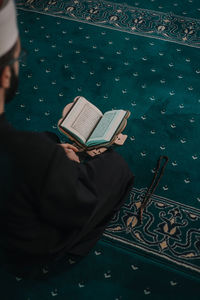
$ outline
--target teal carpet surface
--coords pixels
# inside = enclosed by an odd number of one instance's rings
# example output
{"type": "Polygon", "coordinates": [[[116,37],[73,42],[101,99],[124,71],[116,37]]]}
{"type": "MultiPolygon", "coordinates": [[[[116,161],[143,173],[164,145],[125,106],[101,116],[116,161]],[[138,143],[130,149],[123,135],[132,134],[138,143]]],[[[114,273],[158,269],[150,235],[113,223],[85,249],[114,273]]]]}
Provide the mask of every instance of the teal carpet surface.
{"type": "Polygon", "coordinates": [[[66,261],[63,266],[71,264],[71,268],[64,272],[52,277],[48,277],[49,270],[44,265],[43,272],[43,279],[39,280],[28,280],[18,277],[14,278],[10,274],[0,271],[1,281],[1,299],[34,300],[100,300],[104,299],[109,300],[130,300],[135,299],[139,300],[144,299],[160,300],[179,299],[186,299],[199,300],[199,281],[194,278],[185,276],[168,268],[164,268],[160,265],[141,256],[123,249],[115,247],[107,243],[100,241],[88,257],[83,260],[76,265],[73,261],[66,261]]]}
{"type": "MultiPolygon", "coordinates": [[[[128,109],[132,112],[125,131],[129,136],[124,146],[116,149],[126,160],[135,175],[135,184],[128,199],[118,214],[112,220],[94,251],[80,263],[53,279],[35,283],[28,283],[1,273],[1,277],[13,287],[12,293],[16,293],[16,298],[4,298],[6,299],[69,299],[142,299],[148,297],[154,299],[187,299],[191,290],[198,291],[200,266],[200,196],[199,181],[200,153],[199,149],[200,121],[200,89],[199,85],[200,73],[199,53],[200,41],[200,8],[198,1],[147,1],[84,1],[25,1],[17,1],[19,25],[22,45],[28,52],[27,61],[21,65],[21,82],[15,100],[7,106],[7,115],[12,124],[18,129],[38,131],[50,130],[59,134],[56,124],[61,115],[63,107],[78,95],[82,95],[104,111],[114,108],[128,109]],[[168,155],[169,161],[165,173],[144,214],[142,224],[138,224],[137,211],[155,172],[156,162],[160,155],[168,155]]],[[[198,300],[197,293],[189,298],[198,300]]],[[[67,141],[61,134],[62,141],[67,141]]]]}

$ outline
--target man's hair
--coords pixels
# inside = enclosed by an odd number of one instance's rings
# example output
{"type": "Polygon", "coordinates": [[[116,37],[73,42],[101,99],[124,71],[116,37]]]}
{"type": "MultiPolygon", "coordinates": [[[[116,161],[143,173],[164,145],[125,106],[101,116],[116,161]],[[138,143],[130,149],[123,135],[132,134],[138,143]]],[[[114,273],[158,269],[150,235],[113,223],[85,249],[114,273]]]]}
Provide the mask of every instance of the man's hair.
{"type": "Polygon", "coordinates": [[[12,48],[5,54],[1,57],[0,58],[0,76],[1,76],[4,69],[12,60],[14,56],[14,53],[17,45],[17,41],[12,48]]]}

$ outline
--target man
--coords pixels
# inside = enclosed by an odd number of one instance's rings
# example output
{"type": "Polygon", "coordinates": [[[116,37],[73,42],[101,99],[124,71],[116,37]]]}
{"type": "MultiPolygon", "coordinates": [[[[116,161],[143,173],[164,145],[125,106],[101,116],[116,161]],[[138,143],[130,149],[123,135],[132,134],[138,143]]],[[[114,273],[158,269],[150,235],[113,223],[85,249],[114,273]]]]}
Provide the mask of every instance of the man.
{"type": "Polygon", "coordinates": [[[1,1],[0,14],[0,235],[1,247],[10,257],[14,257],[19,263],[34,261],[47,261],[60,258],[69,254],[85,256],[99,239],[110,219],[123,203],[133,183],[133,176],[125,162],[119,154],[109,149],[104,153],[80,163],[80,161],[76,147],[68,144],[60,145],[49,136],[42,133],[19,131],[14,128],[7,122],[5,114],[5,104],[12,99],[17,88],[20,53],[21,49],[16,20],[16,14],[13,0],[1,1]]]}

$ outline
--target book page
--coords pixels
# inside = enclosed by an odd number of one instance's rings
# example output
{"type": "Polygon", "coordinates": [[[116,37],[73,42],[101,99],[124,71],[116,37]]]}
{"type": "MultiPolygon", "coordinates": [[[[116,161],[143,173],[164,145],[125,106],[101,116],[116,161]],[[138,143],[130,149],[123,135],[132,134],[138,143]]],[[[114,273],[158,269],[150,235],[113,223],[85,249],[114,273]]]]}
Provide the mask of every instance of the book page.
{"type": "Polygon", "coordinates": [[[85,143],[91,133],[98,122],[102,116],[103,115],[100,110],[91,103],[81,96],[76,102],[75,104],[67,116],[61,124],[61,126],[65,128],[72,133],[77,137],[83,142],[85,143]]]}
{"type": "Polygon", "coordinates": [[[100,121],[95,129],[87,142],[87,144],[88,146],[93,144],[102,143],[108,141],[110,141],[114,134],[124,117],[126,113],[126,111],[122,110],[115,110],[107,112],[106,112],[100,121]]]}

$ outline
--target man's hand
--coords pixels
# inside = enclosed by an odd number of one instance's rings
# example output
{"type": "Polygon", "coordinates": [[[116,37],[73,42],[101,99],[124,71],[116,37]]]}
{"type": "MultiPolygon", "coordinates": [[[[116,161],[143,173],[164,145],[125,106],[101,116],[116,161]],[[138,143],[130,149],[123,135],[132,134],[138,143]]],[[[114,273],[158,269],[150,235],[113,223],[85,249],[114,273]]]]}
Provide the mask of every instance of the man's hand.
{"type": "Polygon", "coordinates": [[[66,154],[69,159],[77,162],[80,163],[79,157],[76,154],[76,152],[80,151],[78,150],[79,149],[74,146],[70,144],[66,143],[64,144],[59,144],[65,151],[66,154]]]}
{"type": "Polygon", "coordinates": [[[106,147],[102,147],[102,148],[95,149],[88,151],[87,150],[87,154],[91,156],[92,157],[97,156],[95,155],[99,155],[106,151],[108,149],[106,147]]]}

